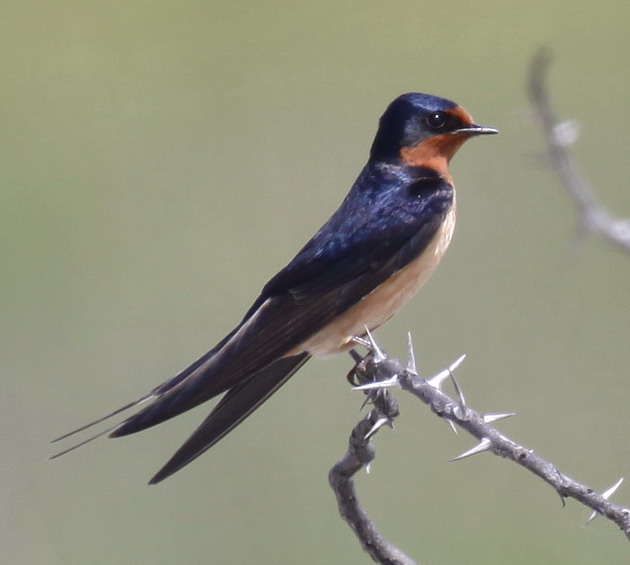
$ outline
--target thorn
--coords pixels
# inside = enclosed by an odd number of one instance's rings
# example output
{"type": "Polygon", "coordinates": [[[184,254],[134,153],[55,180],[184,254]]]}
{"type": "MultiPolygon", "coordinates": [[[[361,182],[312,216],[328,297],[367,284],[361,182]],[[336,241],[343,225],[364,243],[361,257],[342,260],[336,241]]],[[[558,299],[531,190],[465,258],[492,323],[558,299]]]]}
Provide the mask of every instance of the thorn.
{"type": "Polygon", "coordinates": [[[431,378],[427,380],[427,383],[434,388],[441,391],[441,387],[445,380],[449,378],[450,374],[449,369],[444,369],[439,373],[431,378]]]}
{"type": "Polygon", "coordinates": [[[446,419],[447,422],[455,435],[458,435],[458,430],[452,420],[446,419]]]}
{"type": "Polygon", "coordinates": [[[382,381],[372,382],[357,386],[353,387],[352,390],[364,390],[381,389],[393,387],[401,388],[397,374],[387,379],[382,381]]]}
{"type": "Polygon", "coordinates": [[[597,511],[593,511],[589,516],[587,520],[584,525],[585,527],[589,525],[599,516],[599,512],[597,511]]]}
{"type": "Polygon", "coordinates": [[[371,399],[369,394],[366,394],[365,398],[360,407],[359,411],[362,411],[368,404],[371,400],[371,399]]]}
{"type": "Polygon", "coordinates": [[[603,493],[601,496],[607,500],[613,495],[622,483],[623,483],[624,479],[622,476],[617,482],[603,493]]]}
{"type": "Polygon", "coordinates": [[[353,336],[350,340],[358,344],[367,348],[369,348],[371,343],[367,340],[361,337],[357,336],[353,336]]]}
{"type": "Polygon", "coordinates": [[[367,339],[369,343],[369,347],[372,353],[374,361],[377,363],[382,361],[387,358],[383,351],[382,351],[373,337],[368,327],[364,326],[365,327],[367,339]]]}
{"type": "Polygon", "coordinates": [[[491,445],[491,440],[488,438],[483,438],[478,444],[469,450],[463,453],[456,457],[449,459],[449,463],[450,462],[458,461],[466,458],[489,450],[491,445]]]}
{"type": "Polygon", "coordinates": [[[437,374],[431,378],[427,380],[428,384],[437,389],[440,390],[442,385],[447,378],[452,378],[452,374],[461,364],[466,357],[465,354],[461,356],[447,368],[441,371],[437,374]]]}
{"type": "Polygon", "coordinates": [[[502,413],[498,414],[486,414],[482,416],[483,419],[485,423],[490,423],[505,419],[512,417],[516,415],[516,413],[502,413]]]}
{"type": "Polygon", "coordinates": [[[376,422],[371,428],[365,435],[363,439],[367,441],[368,440],[377,432],[380,428],[389,423],[389,419],[385,417],[380,417],[376,422]]]}
{"type": "Polygon", "coordinates": [[[461,364],[465,359],[467,355],[463,354],[455,361],[449,366],[448,370],[452,372],[456,370],[461,364]]]}
{"type": "Polygon", "coordinates": [[[449,375],[453,384],[458,398],[459,406],[455,409],[456,415],[460,418],[464,418],[466,411],[466,403],[464,395],[462,390],[452,371],[449,366],[449,375]],[[459,412],[459,414],[456,413],[459,412]]]}
{"type": "Polygon", "coordinates": [[[408,350],[407,367],[407,371],[417,375],[417,371],[412,339],[411,332],[408,332],[408,350]]]}
{"type": "MultiPolygon", "coordinates": [[[[616,491],[623,482],[625,478],[621,477],[617,482],[608,489],[601,494],[603,499],[608,500],[616,491]]],[[[595,518],[599,516],[599,511],[593,511],[587,520],[585,526],[589,525],[595,518]]]]}

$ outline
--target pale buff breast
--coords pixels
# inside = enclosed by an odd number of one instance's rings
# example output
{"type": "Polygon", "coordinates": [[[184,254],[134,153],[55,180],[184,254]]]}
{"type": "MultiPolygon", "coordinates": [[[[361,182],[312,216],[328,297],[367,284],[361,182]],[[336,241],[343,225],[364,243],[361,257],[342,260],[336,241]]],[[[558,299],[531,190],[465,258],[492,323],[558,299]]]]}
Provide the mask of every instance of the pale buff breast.
{"type": "Polygon", "coordinates": [[[317,357],[324,357],[347,350],[353,346],[352,340],[353,336],[364,336],[366,325],[370,330],[374,330],[386,322],[399,311],[430,277],[446,251],[451,240],[455,224],[455,204],[453,204],[440,228],[429,245],[419,257],[404,267],[329,325],[303,343],[298,350],[307,351],[317,357]]]}

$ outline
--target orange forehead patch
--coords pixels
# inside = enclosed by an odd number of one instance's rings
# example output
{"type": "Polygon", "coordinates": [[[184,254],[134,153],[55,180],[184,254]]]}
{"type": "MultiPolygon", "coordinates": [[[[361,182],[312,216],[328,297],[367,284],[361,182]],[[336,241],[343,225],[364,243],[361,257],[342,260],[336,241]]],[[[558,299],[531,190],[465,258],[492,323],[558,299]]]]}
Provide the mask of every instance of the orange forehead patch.
{"type": "Polygon", "coordinates": [[[456,108],[452,109],[446,110],[446,113],[453,115],[460,119],[465,127],[470,126],[474,123],[472,116],[461,106],[457,106],[456,108]]]}

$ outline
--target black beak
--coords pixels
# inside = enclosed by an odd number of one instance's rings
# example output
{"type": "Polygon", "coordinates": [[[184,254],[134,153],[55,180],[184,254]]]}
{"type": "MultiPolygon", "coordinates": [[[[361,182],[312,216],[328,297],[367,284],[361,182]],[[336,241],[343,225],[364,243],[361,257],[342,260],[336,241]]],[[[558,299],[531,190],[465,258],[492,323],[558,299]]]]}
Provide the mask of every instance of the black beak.
{"type": "Polygon", "coordinates": [[[467,127],[456,129],[450,133],[457,134],[465,134],[473,136],[478,135],[483,135],[496,134],[500,132],[497,129],[476,124],[471,124],[473,125],[467,127]]]}

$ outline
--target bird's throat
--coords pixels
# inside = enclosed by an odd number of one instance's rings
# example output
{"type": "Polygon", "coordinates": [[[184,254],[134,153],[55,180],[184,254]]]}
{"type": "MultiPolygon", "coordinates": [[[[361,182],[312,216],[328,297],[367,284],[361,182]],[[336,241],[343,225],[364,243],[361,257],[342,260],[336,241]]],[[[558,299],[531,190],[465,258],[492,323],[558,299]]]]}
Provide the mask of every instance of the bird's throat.
{"type": "Polygon", "coordinates": [[[402,161],[409,166],[418,167],[427,167],[436,171],[445,180],[450,184],[454,184],[449,169],[449,162],[463,143],[467,140],[469,136],[464,134],[448,134],[433,136],[423,141],[414,146],[402,148],[400,153],[402,161]]]}

